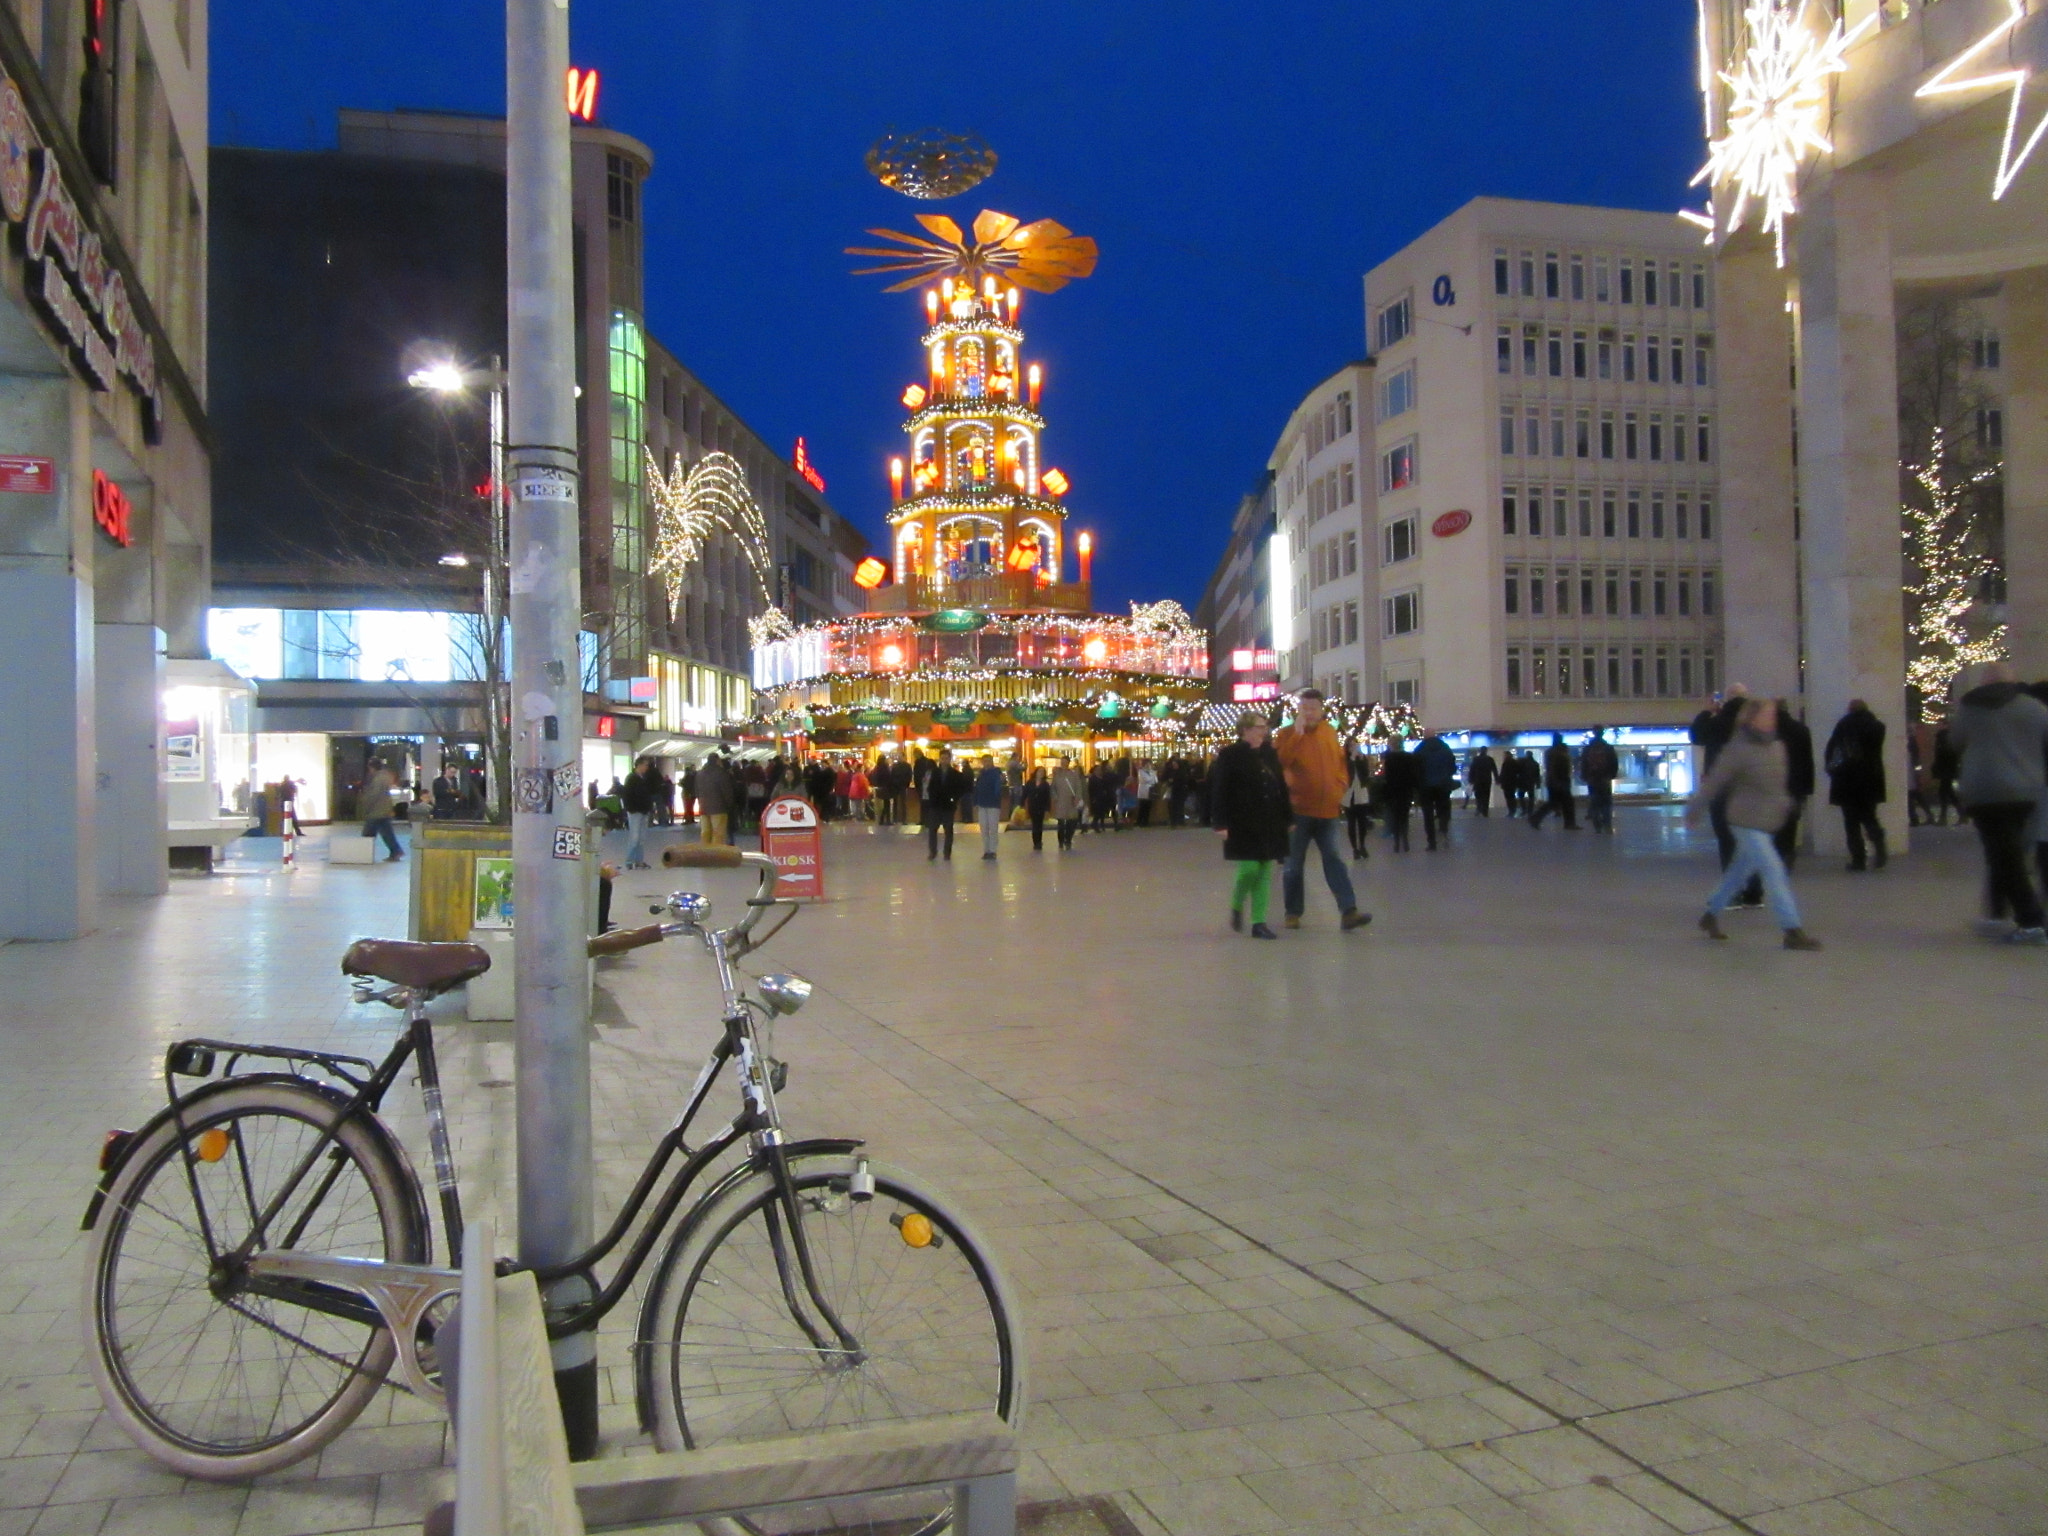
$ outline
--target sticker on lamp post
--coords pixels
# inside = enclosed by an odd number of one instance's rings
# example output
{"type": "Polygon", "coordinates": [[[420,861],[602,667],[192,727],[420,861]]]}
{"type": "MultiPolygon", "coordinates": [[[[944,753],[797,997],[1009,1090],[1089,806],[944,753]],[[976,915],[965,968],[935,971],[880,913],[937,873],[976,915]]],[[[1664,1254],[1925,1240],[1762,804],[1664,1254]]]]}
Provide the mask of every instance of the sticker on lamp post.
{"type": "Polygon", "coordinates": [[[822,834],[817,812],[809,802],[797,796],[783,796],[770,801],[761,814],[761,850],[777,862],[778,874],[774,895],[785,897],[814,899],[823,897],[822,834]]]}

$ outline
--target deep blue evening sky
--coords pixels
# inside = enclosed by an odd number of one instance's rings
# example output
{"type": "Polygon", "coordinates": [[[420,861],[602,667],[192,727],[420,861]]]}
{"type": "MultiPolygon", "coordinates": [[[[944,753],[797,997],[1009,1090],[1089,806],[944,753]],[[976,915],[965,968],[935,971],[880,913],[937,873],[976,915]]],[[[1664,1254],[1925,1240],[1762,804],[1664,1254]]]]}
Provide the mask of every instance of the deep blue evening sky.
{"type": "MultiPolygon", "coordinates": [[[[646,193],[649,326],[774,446],[805,434],[837,508],[879,536],[904,384],[919,375],[917,294],[886,297],[839,252],[874,224],[906,228],[917,210],[1055,217],[1103,246],[1097,275],[1056,295],[1025,297],[1026,354],[1046,363],[1047,460],[1070,473],[1072,525],[1097,531],[1100,605],[1171,595],[1193,606],[1220,551],[1229,517],[1302,392],[1363,350],[1362,273],[1471,197],[1482,194],[1674,209],[1700,156],[1692,0],[1189,0],[1175,4],[1081,0],[954,8],[840,0],[575,0],[573,61],[603,71],[602,120],[650,144],[657,163],[646,193]],[[1002,156],[997,173],[973,193],[939,204],[914,204],[866,178],[864,148],[889,125],[980,131],[1002,156]]],[[[502,6],[486,0],[214,0],[214,138],[221,143],[292,148],[332,146],[337,107],[503,110],[502,6]]]]}

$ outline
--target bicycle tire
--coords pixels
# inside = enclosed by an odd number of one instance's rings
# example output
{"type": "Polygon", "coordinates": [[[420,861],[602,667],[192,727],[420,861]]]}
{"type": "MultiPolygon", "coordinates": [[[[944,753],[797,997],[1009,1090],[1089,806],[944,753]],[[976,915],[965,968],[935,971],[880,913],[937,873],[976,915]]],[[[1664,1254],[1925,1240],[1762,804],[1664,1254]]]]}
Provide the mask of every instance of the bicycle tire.
{"type": "MultiPolygon", "coordinates": [[[[854,1157],[835,1154],[803,1162],[791,1169],[820,1286],[867,1355],[857,1366],[832,1365],[790,1317],[777,1276],[764,1213],[780,1208],[775,1179],[766,1169],[749,1174],[677,1232],[649,1290],[640,1337],[655,1381],[653,1434],[663,1449],[686,1449],[841,1427],[867,1426],[972,1410],[990,1410],[1018,1429],[1025,1401],[1024,1362],[1009,1291],[973,1227],[912,1175],[871,1162],[875,1196],[859,1203],[844,1193],[854,1157]],[[911,1213],[925,1217],[941,1241],[912,1248],[894,1222],[911,1213]]],[[[931,1494],[718,1522],[706,1528],[766,1536],[810,1530],[861,1530],[930,1536],[951,1524],[951,1494],[931,1494]]],[[[799,1278],[796,1289],[808,1314],[816,1314],[799,1278]]]]}
{"type": "MultiPolygon", "coordinates": [[[[352,1422],[381,1385],[396,1355],[388,1330],[248,1294],[221,1298],[210,1289],[208,1252],[186,1173],[186,1145],[195,1150],[191,1165],[220,1248],[231,1249],[243,1239],[261,1206],[340,1112],[336,1099],[305,1084],[271,1079],[204,1089],[187,1104],[183,1139],[174,1119],[162,1119],[122,1164],[88,1242],[84,1314],[91,1371],[109,1413],[146,1452],[180,1474],[211,1480],[245,1479],[279,1470],[317,1452],[352,1422]]],[[[317,1165],[279,1217],[296,1250],[423,1263],[426,1243],[413,1173],[372,1125],[356,1118],[340,1129],[324,1166],[317,1165]]]]}

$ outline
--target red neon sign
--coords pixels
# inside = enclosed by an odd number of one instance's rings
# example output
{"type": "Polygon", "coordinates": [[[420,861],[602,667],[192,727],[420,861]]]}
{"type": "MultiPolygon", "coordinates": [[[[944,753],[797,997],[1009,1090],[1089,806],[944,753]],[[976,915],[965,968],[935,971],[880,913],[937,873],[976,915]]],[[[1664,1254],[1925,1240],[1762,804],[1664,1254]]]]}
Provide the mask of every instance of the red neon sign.
{"type": "Polygon", "coordinates": [[[95,524],[118,545],[125,548],[132,544],[132,505],[122,489],[97,468],[93,475],[92,505],[95,524]]]}
{"type": "Polygon", "coordinates": [[[804,437],[799,437],[796,441],[792,462],[793,466],[807,483],[815,490],[822,494],[825,490],[826,483],[821,473],[811,464],[804,437]]]}
{"type": "Polygon", "coordinates": [[[616,727],[615,717],[607,715],[601,715],[595,718],[595,728],[597,739],[611,739],[615,737],[616,727]]]}
{"type": "Polygon", "coordinates": [[[599,80],[599,73],[596,69],[586,70],[570,67],[566,73],[565,90],[567,110],[570,116],[585,122],[592,122],[596,118],[599,80]]]}

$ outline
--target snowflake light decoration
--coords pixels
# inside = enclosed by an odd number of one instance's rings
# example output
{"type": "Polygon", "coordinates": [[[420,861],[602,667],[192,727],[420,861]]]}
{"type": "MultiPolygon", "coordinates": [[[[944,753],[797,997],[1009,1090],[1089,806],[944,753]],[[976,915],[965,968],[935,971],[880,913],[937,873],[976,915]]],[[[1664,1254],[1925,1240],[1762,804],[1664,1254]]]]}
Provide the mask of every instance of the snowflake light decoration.
{"type": "Polygon", "coordinates": [[[1846,69],[1845,51],[1871,22],[1867,20],[1850,33],[1838,19],[1818,37],[1806,18],[1811,0],[1750,0],[1743,17],[1750,41],[1732,71],[1718,75],[1731,93],[1722,136],[1710,143],[1708,160],[1691,182],[1735,189],[1720,231],[1725,235],[1740,228],[1752,202],[1762,205],[1761,229],[1774,238],[1778,264],[1783,267],[1786,221],[1797,212],[1799,173],[1809,157],[1833,151],[1822,129],[1830,106],[1828,80],[1846,69]]]}
{"type": "Polygon", "coordinates": [[[682,587],[689,568],[700,560],[705,542],[720,529],[732,537],[744,553],[771,614],[780,614],[774,606],[772,551],[764,515],[751,494],[742,467],[729,453],[711,452],[685,472],[679,456],[665,477],[652,452],[645,454],[649,494],[657,510],[654,556],[648,574],[664,579],[671,616],[680,611],[682,587]]]}
{"type": "Polygon", "coordinates": [[[2025,0],[2007,0],[2010,10],[2006,18],[1972,46],[1952,60],[1914,94],[1923,98],[1993,87],[2010,87],[2012,95],[1993,185],[1993,200],[2000,200],[2048,129],[2048,108],[2044,110],[2022,143],[2014,151],[2031,70],[2024,66],[1967,73],[1986,53],[2011,34],[2027,15],[2025,0]]]}

